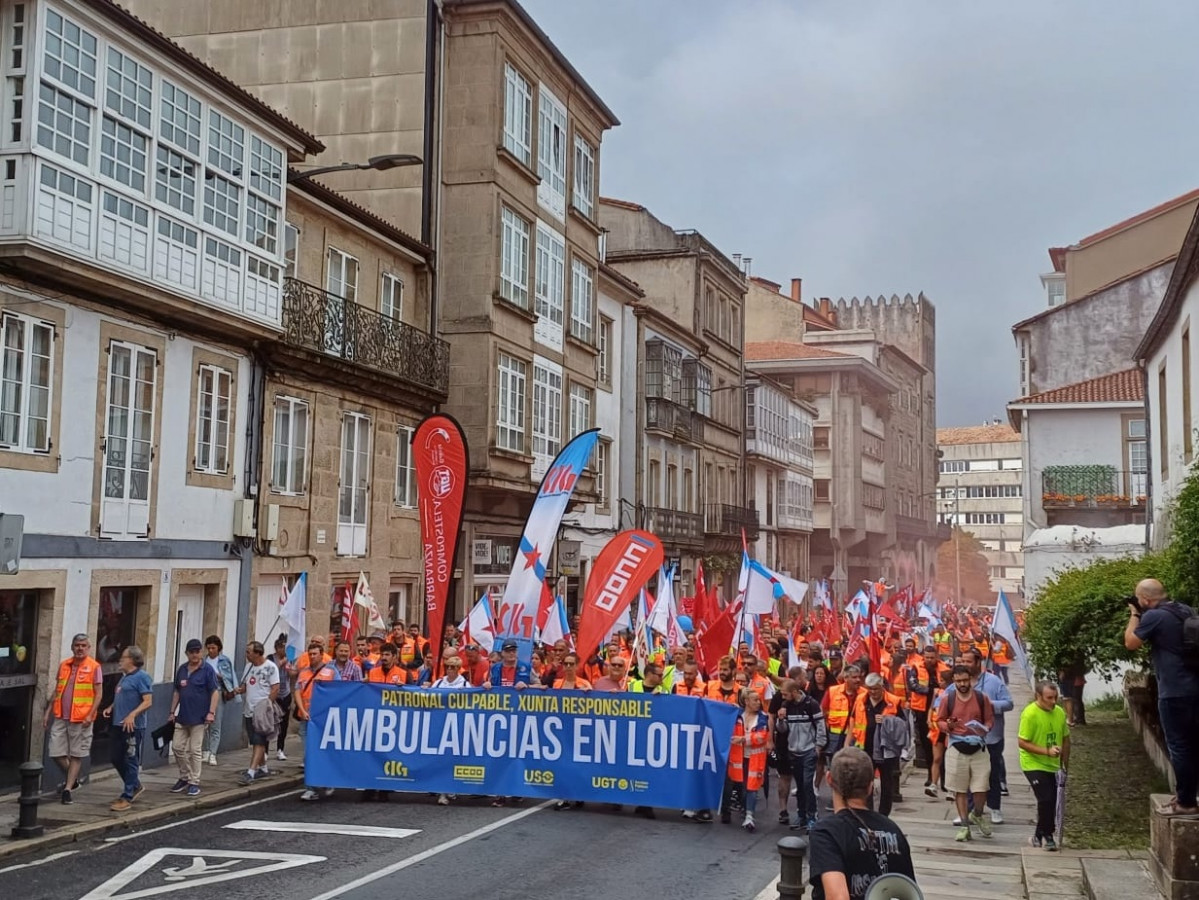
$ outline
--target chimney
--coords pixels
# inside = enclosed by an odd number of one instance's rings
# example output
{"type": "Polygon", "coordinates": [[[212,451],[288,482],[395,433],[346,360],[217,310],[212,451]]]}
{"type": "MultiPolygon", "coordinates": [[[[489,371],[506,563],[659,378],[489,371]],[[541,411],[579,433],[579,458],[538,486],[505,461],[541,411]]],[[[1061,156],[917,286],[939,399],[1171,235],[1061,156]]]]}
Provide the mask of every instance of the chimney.
{"type": "Polygon", "coordinates": [[[791,291],[790,296],[793,301],[797,303],[802,303],[802,279],[798,278],[791,278],[791,291]]]}
{"type": "Polygon", "coordinates": [[[837,317],[830,300],[828,297],[821,297],[819,300],[819,313],[835,325],[837,322],[837,317]]]}

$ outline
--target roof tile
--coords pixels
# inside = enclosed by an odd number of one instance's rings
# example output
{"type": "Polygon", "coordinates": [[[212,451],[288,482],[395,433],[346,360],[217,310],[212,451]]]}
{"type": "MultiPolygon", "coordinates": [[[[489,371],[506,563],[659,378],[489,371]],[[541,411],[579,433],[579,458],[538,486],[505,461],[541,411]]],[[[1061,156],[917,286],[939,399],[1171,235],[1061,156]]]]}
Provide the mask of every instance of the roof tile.
{"type": "Polygon", "coordinates": [[[1017,399],[1015,404],[1100,403],[1135,402],[1144,400],[1144,385],[1141,370],[1132,368],[1017,399]]]}
{"type": "Polygon", "coordinates": [[[745,343],[745,359],[751,361],[765,361],[822,358],[852,358],[853,355],[803,343],[783,341],[764,341],[745,343]]]}
{"type": "Polygon", "coordinates": [[[956,445],[990,443],[1021,442],[1021,435],[1008,424],[991,424],[987,425],[941,428],[937,430],[937,445],[956,445]]]}

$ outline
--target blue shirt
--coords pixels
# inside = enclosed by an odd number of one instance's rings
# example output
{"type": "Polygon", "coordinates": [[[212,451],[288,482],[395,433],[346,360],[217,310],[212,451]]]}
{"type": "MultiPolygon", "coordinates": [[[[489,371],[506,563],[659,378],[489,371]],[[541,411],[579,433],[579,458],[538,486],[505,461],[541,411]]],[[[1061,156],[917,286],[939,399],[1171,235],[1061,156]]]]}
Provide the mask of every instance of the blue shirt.
{"type": "MultiPolygon", "coordinates": [[[[123,676],[116,689],[111,720],[113,727],[121,728],[121,722],[141,704],[143,696],[152,693],[152,678],[141,668],[123,676]]],[[[147,723],[147,715],[144,710],[134,721],[135,728],[144,729],[147,723]]]]}
{"type": "Polygon", "coordinates": [[[193,672],[189,674],[187,663],[183,663],[178,669],[174,682],[174,689],[178,692],[179,704],[176,713],[176,722],[181,725],[192,726],[204,724],[211,707],[211,695],[218,687],[218,677],[213,667],[203,663],[193,672]]]}
{"type": "Polygon", "coordinates": [[[1160,699],[1199,698],[1199,674],[1185,666],[1182,655],[1182,643],[1183,619],[1191,614],[1191,607],[1174,601],[1168,601],[1143,612],[1134,633],[1141,640],[1148,643],[1160,699]]]}
{"type": "Polygon", "coordinates": [[[1012,710],[1014,705],[1009,689],[1000,677],[984,671],[980,676],[975,685],[975,689],[986,696],[991,702],[994,715],[993,726],[985,737],[985,744],[990,745],[997,744],[1003,740],[1004,734],[1004,712],[1012,710]]]}

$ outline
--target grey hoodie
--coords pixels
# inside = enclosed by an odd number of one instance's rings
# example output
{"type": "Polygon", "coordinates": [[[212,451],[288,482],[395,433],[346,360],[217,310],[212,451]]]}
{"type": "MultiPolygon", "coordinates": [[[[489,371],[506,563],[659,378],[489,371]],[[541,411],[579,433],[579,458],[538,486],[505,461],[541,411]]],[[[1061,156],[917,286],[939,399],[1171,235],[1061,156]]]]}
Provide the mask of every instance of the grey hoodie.
{"type": "Polygon", "coordinates": [[[823,750],[827,742],[827,732],[825,718],[820,704],[804,692],[797,701],[784,701],[778,712],[775,732],[786,735],[789,754],[800,755],[814,750],[819,751],[823,750]]]}

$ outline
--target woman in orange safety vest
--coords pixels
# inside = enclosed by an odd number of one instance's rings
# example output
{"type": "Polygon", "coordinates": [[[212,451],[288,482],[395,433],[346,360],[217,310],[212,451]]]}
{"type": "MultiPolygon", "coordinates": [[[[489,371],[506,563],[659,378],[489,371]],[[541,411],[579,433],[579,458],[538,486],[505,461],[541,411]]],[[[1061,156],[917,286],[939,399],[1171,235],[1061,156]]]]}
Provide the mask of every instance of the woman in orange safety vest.
{"type": "Polygon", "coordinates": [[[756,691],[746,688],[741,691],[740,701],[743,708],[735,723],[721,806],[721,822],[727,824],[731,822],[731,807],[733,796],[740,789],[745,809],[743,828],[752,833],[755,829],[754,813],[758,794],[763,785],[770,742],[769,718],[763,710],[761,698],[756,691]]]}

